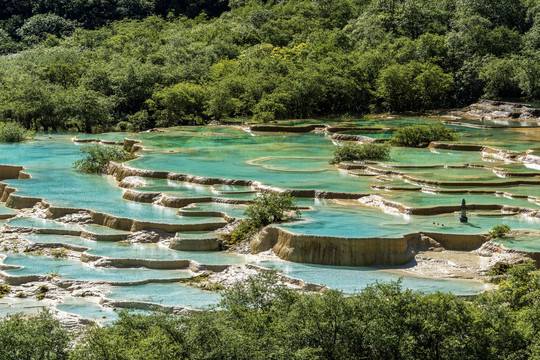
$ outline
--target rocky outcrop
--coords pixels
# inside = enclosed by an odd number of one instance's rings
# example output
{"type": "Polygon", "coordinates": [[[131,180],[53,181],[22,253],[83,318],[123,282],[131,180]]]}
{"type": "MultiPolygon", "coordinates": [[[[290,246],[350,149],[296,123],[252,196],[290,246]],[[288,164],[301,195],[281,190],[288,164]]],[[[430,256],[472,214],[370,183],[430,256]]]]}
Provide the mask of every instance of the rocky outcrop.
{"type": "MultiPolygon", "coordinates": [[[[243,205],[251,203],[252,200],[217,197],[210,196],[182,198],[169,196],[159,192],[143,192],[131,189],[124,192],[123,197],[126,200],[144,203],[149,203],[177,209],[183,208],[189,205],[200,203],[207,203],[211,202],[222,203],[237,205],[243,205]]],[[[192,214],[190,215],[183,212],[180,215],[189,216],[196,216],[192,214]]],[[[217,217],[222,217],[222,214],[217,214],[217,217]]]]}
{"type": "Polygon", "coordinates": [[[351,141],[369,143],[380,142],[381,139],[375,139],[371,137],[367,136],[360,135],[344,134],[334,133],[331,138],[332,140],[343,141],[351,141]]]}
{"type": "Polygon", "coordinates": [[[251,131],[268,132],[277,132],[300,133],[305,133],[313,131],[318,128],[326,128],[326,125],[307,124],[309,125],[288,126],[280,125],[251,125],[250,128],[251,131]]]}
{"type": "Polygon", "coordinates": [[[116,300],[104,298],[100,302],[101,305],[113,308],[123,309],[127,309],[149,311],[157,311],[165,313],[182,313],[188,311],[185,307],[169,306],[155,303],[135,301],[123,300],[116,300]]]}
{"type": "Polygon", "coordinates": [[[81,209],[53,207],[52,206],[47,209],[47,217],[51,219],[55,219],[71,213],[76,213],[80,211],[88,211],[92,219],[92,223],[105,226],[114,229],[134,232],[144,230],[159,230],[168,233],[174,233],[184,231],[204,231],[215,230],[222,227],[227,223],[223,222],[193,223],[189,224],[177,224],[161,223],[142,221],[128,218],[124,218],[104,213],[81,209]]]}
{"type": "Polygon", "coordinates": [[[0,183],[0,202],[6,202],[9,197],[12,193],[16,192],[16,189],[14,188],[8,187],[7,184],[3,183],[0,183]]]}
{"type": "Polygon", "coordinates": [[[41,198],[16,195],[15,193],[11,193],[8,197],[5,203],[5,207],[16,209],[31,208],[40,203],[43,199],[41,198]]]}
{"type": "Polygon", "coordinates": [[[169,248],[174,250],[189,251],[217,251],[221,250],[221,241],[217,238],[194,239],[190,239],[174,238],[170,243],[169,248]]]}
{"type": "Polygon", "coordinates": [[[388,139],[378,139],[367,136],[361,135],[344,134],[336,133],[331,136],[332,140],[343,141],[351,141],[367,143],[382,143],[387,142],[390,140],[388,139]]]}
{"type": "Polygon", "coordinates": [[[158,233],[154,231],[139,231],[137,232],[131,233],[127,236],[125,241],[131,243],[156,243],[160,241],[162,236],[158,233]]]}
{"type": "Polygon", "coordinates": [[[27,283],[32,282],[39,282],[46,281],[50,280],[51,277],[48,275],[25,275],[17,276],[8,274],[3,271],[0,271],[0,278],[6,283],[10,285],[18,285],[27,283]]]}
{"type": "Polygon", "coordinates": [[[462,118],[484,120],[496,120],[512,122],[513,121],[540,121],[540,109],[532,108],[525,104],[483,99],[482,100],[463,109],[450,112],[449,115],[453,117],[462,118]]]}
{"type": "Polygon", "coordinates": [[[148,184],[147,183],[144,178],[138,177],[128,177],[126,178],[125,178],[120,182],[118,184],[119,187],[128,189],[146,186],[148,184]]]}
{"type": "Polygon", "coordinates": [[[121,258],[110,258],[94,256],[86,253],[82,253],[81,256],[81,262],[92,262],[93,266],[102,267],[127,268],[135,268],[142,267],[150,269],[171,270],[184,269],[188,269],[190,265],[190,260],[159,260],[143,259],[121,258]]]}
{"type": "MultiPolygon", "coordinates": [[[[146,259],[124,258],[112,258],[89,254],[85,252],[80,255],[80,260],[86,263],[90,263],[94,266],[101,267],[130,268],[142,268],[165,270],[188,270],[195,273],[204,271],[221,272],[229,268],[232,265],[225,265],[203,264],[193,260],[160,260],[146,259]]],[[[174,279],[156,279],[144,280],[144,282],[136,282],[139,284],[146,284],[152,282],[174,282],[176,278],[174,279]]],[[[131,285],[134,283],[132,282],[127,283],[131,285]]],[[[185,279],[183,277],[178,279],[185,279]]],[[[114,283],[108,282],[106,282],[112,284],[114,283]]],[[[118,283],[113,284],[118,285],[118,283]]]]}
{"type": "Polygon", "coordinates": [[[76,143],[92,143],[108,145],[124,145],[124,141],[118,141],[106,140],[97,138],[81,139],[75,137],[71,139],[71,140],[76,143]]]}
{"type": "Polygon", "coordinates": [[[13,179],[29,179],[32,177],[28,174],[23,172],[24,168],[23,166],[5,165],[0,165],[0,180],[13,179]]]}
{"type": "Polygon", "coordinates": [[[159,179],[165,179],[195,183],[203,185],[216,185],[220,184],[227,185],[251,186],[254,182],[250,180],[229,179],[219,178],[211,178],[171,172],[146,170],[136,168],[112,162],[106,167],[106,174],[115,176],[116,180],[120,182],[127,177],[136,176],[159,179]]]}
{"type": "Polygon", "coordinates": [[[86,211],[80,211],[80,212],[68,214],[62,217],[56,219],[56,221],[63,222],[61,223],[82,224],[87,224],[92,222],[92,218],[90,214],[86,211]]]}
{"type": "Polygon", "coordinates": [[[326,125],[326,131],[330,133],[336,133],[346,131],[356,131],[377,132],[385,132],[393,130],[391,129],[393,128],[385,127],[366,127],[344,126],[334,126],[326,125]]]}
{"type": "Polygon", "coordinates": [[[28,252],[35,251],[43,249],[57,249],[62,248],[76,252],[84,252],[89,250],[89,248],[69,244],[61,243],[41,243],[37,242],[32,244],[25,249],[28,252]]]}
{"type": "MultiPolygon", "coordinates": [[[[303,280],[284,275],[280,273],[277,275],[279,280],[284,283],[293,285],[298,287],[304,291],[317,292],[323,291],[329,289],[326,286],[314,283],[310,283],[303,280]]],[[[261,273],[273,271],[257,265],[252,264],[248,264],[244,266],[249,269],[253,269],[261,273]]]]}
{"type": "Polygon", "coordinates": [[[342,266],[400,265],[411,261],[419,250],[437,246],[453,250],[471,250],[478,247],[488,239],[482,235],[467,235],[432,233],[427,232],[408,234],[398,238],[349,238],[298,234],[287,231],[277,227],[270,226],[263,229],[252,243],[252,252],[257,253],[272,249],[277,256],[285,260],[297,262],[342,266]]]}

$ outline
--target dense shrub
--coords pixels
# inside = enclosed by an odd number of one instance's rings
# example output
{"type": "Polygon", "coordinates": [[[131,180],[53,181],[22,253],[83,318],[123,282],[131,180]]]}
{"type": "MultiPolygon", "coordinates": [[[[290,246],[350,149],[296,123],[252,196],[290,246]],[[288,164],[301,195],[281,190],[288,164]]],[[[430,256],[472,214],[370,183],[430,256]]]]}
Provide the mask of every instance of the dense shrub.
{"type": "Polygon", "coordinates": [[[82,158],[73,163],[76,170],[83,173],[101,173],[104,167],[111,161],[121,162],[133,159],[133,155],[118,147],[112,146],[106,146],[94,144],[91,144],[82,146],[79,152],[82,158]]]}
{"type": "Polygon", "coordinates": [[[230,244],[234,244],[244,240],[261,228],[270,224],[287,220],[294,216],[299,216],[300,212],[293,197],[287,193],[266,193],[258,196],[253,203],[248,206],[244,213],[246,219],[241,220],[234,229],[222,237],[230,244]]]}
{"type": "Polygon", "coordinates": [[[375,143],[355,144],[348,143],[343,145],[339,145],[334,148],[332,163],[337,164],[346,161],[360,161],[369,160],[376,161],[389,160],[391,148],[389,144],[379,144],[375,143]]]}
{"type": "Polygon", "coordinates": [[[0,298],[1,298],[5,295],[9,293],[10,293],[11,289],[9,285],[10,284],[0,284],[0,298]]]}
{"type": "Polygon", "coordinates": [[[20,142],[25,140],[32,136],[33,133],[27,130],[19,124],[15,122],[0,122],[0,142],[8,142],[6,143],[20,142]]]}
{"type": "Polygon", "coordinates": [[[401,128],[396,131],[391,141],[393,145],[407,147],[427,147],[432,141],[454,141],[458,140],[458,136],[448,129],[443,124],[437,123],[439,124],[421,125],[414,125],[401,128]]]}
{"type": "Polygon", "coordinates": [[[247,216],[247,219],[256,225],[261,227],[266,226],[272,223],[279,222],[286,220],[290,217],[290,213],[292,212],[298,215],[299,213],[297,205],[296,207],[295,199],[288,193],[265,193],[258,196],[253,203],[249,205],[244,214],[247,216]]]}
{"type": "Polygon", "coordinates": [[[498,225],[496,226],[495,226],[488,232],[488,236],[493,239],[496,238],[500,238],[507,234],[507,233],[511,231],[511,230],[510,226],[506,225],[498,225]]]}
{"type": "Polygon", "coordinates": [[[9,315],[0,320],[0,358],[4,360],[41,359],[56,360],[67,359],[69,350],[68,345],[70,338],[66,329],[48,312],[42,312],[37,316],[9,315]]]}
{"type": "Polygon", "coordinates": [[[8,360],[17,359],[89,359],[98,360],[121,359],[237,359],[248,360],[283,359],[464,359],[523,360],[536,358],[540,339],[536,330],[540,325],[538,310],[540,303],[540,276],[532,263],[512,267],[497,289],[486,293],[474,299],[467,299],[444,293],[426,294],[402,289],[400,283],[378,284],[371,285],[350,297],[332,289],[321,293],[299,293],[281,284],[276,274],[264,273],[237,283],[223,292],[220,310],[211,309],[179,315],[156,313],[148,314],[121,312],[118,320],[108,326],[87,326],[82,333],[68,333],[47,313],[32,317],[12,316],[0,321],[0,358],[8,360]]]}

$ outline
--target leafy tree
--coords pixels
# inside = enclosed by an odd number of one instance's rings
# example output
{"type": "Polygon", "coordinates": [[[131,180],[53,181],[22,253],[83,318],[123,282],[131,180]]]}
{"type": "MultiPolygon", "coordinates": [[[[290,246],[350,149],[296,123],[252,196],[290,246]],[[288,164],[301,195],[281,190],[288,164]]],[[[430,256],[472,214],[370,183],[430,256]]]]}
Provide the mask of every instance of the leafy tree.
{"type": "Polygon", "coordinates": [[[524,97],[531,101],[539,97],[537,68],[540,33],[539,7],[536,1],[422,0],[317,0],[286,1],[264,0],[235,1],[133,0],[5,0],[0,8],[0,54],[16,54],[0,58],[0,118],[19,122],[26,128],[94,131],[114,128],[119,121],[134,121],[133,127],[139,129],[160,125],[195,123],[230,117],[250,118],[262,122],[290,118],[329,117],[344,114],[354,116],[377,111],[422,111],[470,104],[482,96],[504,99],[524,97]],[[89,99],[85,106],[74,106],[75,98],[89,99]],[[91,115],[83,116],[86,107],[91,115]]]}
{"type": "Polygon", "coordinates": [[[114,146],[107,146],[95,144],[88,144],[90,145],[85,145],[80,148],[79,152],[82,158],[73,163],[74,168],[79,172],[92,174],[93,173],[97,174],[101,173],[107,164],[112,161],[119,162],[127,161],[133,159],[133,155],[123,150],[122,148],[114,146]]]}
{"type": "Polygon", "coordinates": [[[300,212],[293,197],[288,193],[272,193],[264,193],[258,196],[248,207],[244,213],[246,219],[241,220],[231,232],[221,236],[230,244],[234,244],[244,240],[262,228],[273,223],[285,221],[295,216],[300,216],[300,212]]]}
{"type": "Polygon", "coordinates": [[[253,203],[249,205],[244,214],[247,216],[248,220],[260,227],[266,226],[272,223],[284,221],[290,217],[289,213],[292,212],[299,216],[299,210],[295,204],[295,200],[289,193],[263,193],[256,198],[253,203]]]}
{"type": "Polygon", "coordinates": [[[517,63],[512,59],[506,59],[492,58],[490,62],[485,65],[480,72],[480,77],[485,83],[485,97],[498,99],[508,97],[514,97],[519,96],[520,91],[518,86],[518,82],[516,79],[517,63]]]}
{"type": "Polygon", "coordinates": [[[385,105],[391,110],[397,111],[410,110],[422,110],[445,106],[448,102],[449,97],[453,84],[453,79],[451,75],[445,73],[438,65],[427,63],[410,62],[404,65],[395,64],[388,67],[381,71],[378,81],[378,94],[383,100],[385,105]]]}
{"type": "Polygon", "coordinates": [[[529,99],[540,99],[540,52],[535,52],[535,53],[526,55],[518,60],[518,66],[516,70],[516,79],[521,92],[529,99]]]}
{"type": "Polygon", "coordinates": [[[317,293],[298,292],[280,283],[278,273],[262,272],[225,290],[219,309],[196,311],[178,315],[155,312],[148,314],[122,311],[114,324],[101,327],[93,325],[86,326],[81,333],[69,332],[48,313],[26,317],[19,315],[9,316],[0,321],[0,356],[4,359],[74,359],[89,358],[98,360],[113,359],[266,359],[270,358],[311,359],[497,359],[530,359],[538,354],[539,307],[540,275],[532,262],[513,267],[498,289],[486,292],[474,299],[466,299],[443,293],[426,294],[403,289],[400,282],[371,284],[355,294],[347,296],[338,291],[328,290],[317,293]]]}
{"type": "Polygon", "coordinates": [[[392,144],[397,146],[412,147],[427,147],[432,141],[454,141],[458,139],[458,136],[441,124],[437,124],[423,125],[414,125],[400,128],[396,130],[392,139],[391,140],[392,144]]]}
{"type": "Polygon", "coordinates": [[[32,359],[45,359],[56,360],[67,359],[69,352],[68,347],[70,338],[66,329],[48,312],[43,312],[36,316],[10,315],[4,318],[0,322],[0,358],[7,360],[32,359]]]}
{"type": "Polygon", "coordinates": [[[193,123],[198,124],[203,121],[204,111],[208,95],[205,89],[199,85],[188,83],[180,83],[173,86],[158,90],[154,93],[148,102],[148,106],[158,126],[170,126],[182,123],[193,123]]]}
{"type": "Polygon", "coordinates": [[[95,130],[106,129],[110,121],[112,105],[110,99],[102,96],[98,93],[94,91],[85,89],[83,86],[78,88],[67,90],[63,98],[65,102],[59,106],[61,115],[68,119],[68,122],[74,126],[78,131],[83,132],[91,133],[95,130]]]}
{"type": "Polygon", "coordinates": [[[28,18],[20,28],[17,33],[19,36],[28,41],[36,41],[45,38],[48,33],[59,37],[70,35],[78,24],[74,21],[68,20],[58,15],[50,13],[46,14],[38,14],[28,18]]]}
{"type": "Polygon", "coordinates": [[[32,132],[28,131],[23,127],[19,124],[15,122],[0,122],[0,142],[8,142],[6,143],[20,142],[25,140],[32,136],[32,132]]]}
{"type": "Polygon", "coordinates": [[[54,117],[54,101],[52,89],[38,79],[14,69],[10,69],[11,73],[6,72],[0,81],[3,85],[0,89],[0,117],[4,119],[15,121],[19,123],[26,128],[36,128],[40,126],[42,122],[46,122],[54,117]]]}
{"type": "Polygon", "coordinates": [[[507,225],[498,225],[494,227],[488,232],[488,236],[491,238],[498,238],[502,237],[507,234],[511,230],[509,226],[507,225]]]}
{"type": "Polygon", "coordinates": [[[351,144],[347,143],[347,144],[335,146],[331,163],[336,164],[346,161],[360,161],[369,160],[373,161],[382,160],[389,160],[391,148],[389,144],[366,143],[364,144],[351,144]]]}

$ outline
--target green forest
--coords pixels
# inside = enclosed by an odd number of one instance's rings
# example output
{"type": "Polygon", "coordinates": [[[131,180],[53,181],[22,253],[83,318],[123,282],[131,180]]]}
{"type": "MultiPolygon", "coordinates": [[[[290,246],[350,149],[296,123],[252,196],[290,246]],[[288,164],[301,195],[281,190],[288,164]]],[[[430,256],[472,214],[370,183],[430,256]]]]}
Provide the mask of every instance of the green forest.
{"type": "Polygon", "coordinates": [[[123,313],[114,324],[102,327],[90,325],[77,332],[64,327],[47,312],[27,320],[19,315],[7,317],[0,321],[0,357],[5,360],[34,359],[156,360],[177,359],[311,359],[487,359],[538,359],[540,355],[540,276],[531,263],[511,268],[507,279],[502,281],[498,290],[485,293],[472,300],[462,299],[450,294],[425,294],[402,289],[399,283],[373,284],[350,298],[333,289],[320,294],[299,293],[277,284],[275,275],[271,273],[263,274],[225,290],[220,310],[195,311],[186,315],[123,313]]]}
{"type": "Polygon", "coordinates": [[[349,118],[368,113],[393,112],[422,112],[468,105],[480,98],[534,100],[540,98],[540,0],[289,0],[285,1],[245,0],[215,1],[159,0],[75,0],[3,0],[0,17],[0,121],[15,121],[32,130],[72,130],[84,132],[98,132],[112,129],[135,130],[237,118],[262,122],[293,118],[349,118]]]}

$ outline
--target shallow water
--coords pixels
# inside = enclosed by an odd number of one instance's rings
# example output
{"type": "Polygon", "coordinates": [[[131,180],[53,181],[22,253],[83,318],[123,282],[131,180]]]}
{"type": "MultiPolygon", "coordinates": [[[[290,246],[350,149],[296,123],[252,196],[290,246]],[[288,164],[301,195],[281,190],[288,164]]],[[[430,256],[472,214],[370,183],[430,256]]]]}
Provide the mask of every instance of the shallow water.
{"type": "Polygon", "coordinates": [[[470,129],[459,134],[462,135],[457,143],[480,144],[508,150],[520,151],[533,150],[538,151],[540,148],[540,143],[537,141],[540,136],[540,128],[533,128],[529,129],[523,128],[525,129],[470,129]]]}
{"type": "Polygon", "coordinates": [[[52,220],[32,217],[21,217],[19,218],[15,218],[8,220],[7,224],[11,226],[22,227],[29,227],[41,229],[69,230],[70,231],[81,231],[83,226],[77,224],[64,223],[52,220]]]}
{"type": "MultiPolygon", "coordinates": [[[[254,180],[286,189],[314,189],[330,191],[378,194],[388,199],[416,207],[460,204],[462,197],[469,203],[495,203],[539,209],[539,205],[525,199],[514,199],[485,194],[436,194],[408,191],[372,190],[371,185],[416,187],[396,176],[357,176],[328,164],[335,146],[329,134],[316,133],[296,134],[253,132],[224,127],[182,127],[161,133],[128,134],[133,138],[139,139],[148,151],[141,152],[143,157],[130,162],[131,167],[221,178],[254,180]]],[[[83,208],[144,221],[176,223],[222,222],[221,218],[179,216],[176,209],[128,201],[121,198],[126,189],[119,188],[113,177],[79,174],[70,166],[78,157],[78,151],[82,145],[70,141],[74,134],[56,135],[36,135],[35,140],[19,144],[0,144],[0,164],[23,165],[32,176],[31,180],[5,180],[9,185],[19,189],[19,195],[41,197],[56,206],[83,208]]],[[[485,233],[495,225],[508,224],[513,229],[540,229],[540,220],[521,216],[477,216],[470,213],[468,224],[459,223],[459,214],[428,216],[407,216],[388,209],[370,208],[350,200],[345,206],[323,199],[298,199],[299,206],[312,206],[314,211],[303,211],[301,220],[279,225],[285,229],[305,234],[350,237],[397,237],[417,231],[472,234],[485,233]]],[[[8,271],[12,275],[58,273],[62,278],[86,280],[133,281],[152,278],[171,278],[191,276],[190,271],[94,268],[79,261],[24,254],[7,254],[6,264],[21,265],[26,268],[8,271]]],[[[244,264],[246,257],[220,252],[192,252],[176,251],[154,244],[130,244],[92,241],[76,237],[51,235],[27,235],[29,240],[39,242],[56,242],[87,247],[90,254],[119,258],[143,258],[159,260],[185,259],[207,264],[244,264]]],[[[375,268],[342,268],[277,261],[260,264],[308,281],[320,283],[351,293],[377,281],[396,281],[400,276],[375,268]]],[[[174,283],[111,287],[110,298],[147,301],[198,308],[218,304],[220,295],[174,283]]],[[[539,171],[519,163],[508,163],[496,160],[485,161],[479,152],[423,149],[393,148],[388,164],[401,166],[478,164],[497,167],[512,173],[530,173],[539,171]]],[[[472,129],[452,126],[460,136],[459,143],[482,144],[519,151],[540,149],[540,129],[472,129]]],[[[168,195],[186,198],[201,197],[220,197],[238,199],[252,199],[251,187],[223,185],[206,186],[185,182],[158,179],[136,178],[131,180],[145,184],[136,191],[162,192],[168,195]]],[[[487,169],[407,169],[397,169],[427,180],[490,182],[520,179],[536,179],[540,177],[513,177],[504,179],[487,169]]],[[[463,294],[477,293],[484,289],[484,285],[476,282],[403,277],[403,287],[430,292],[442,290],[463,294]]],[[[97,225],[77,225],[32,218],[18,218],[8,221],[10,225],[57,229],[84,230],[100,234],[127,233],[97,225]]],[[[103,316],[113,319],[115,315],[92,303],[79,299],[68,299],[59,309],[97,319],[103,316]]],[[[349,126],[400,126],[421,123],[425,124],[439,122],[433,119],[399,118],[380,120],[352,120],[349,126]]],[[[207,202],[184,209],[188,211],[222,211],[231,216],[242,217],[245,206],[207,202]]],[[[524,195],[540,196],[540,185],[505,186],[489,187],[489,189],[524,195]]],[[[539,251],[536,238],[503,239],[510,247],[539,251]]],[[[215,238],[214,232],[180,232],[175,236],[186,239],[215,238]]],[[[112,133],[96,136],[103,140],[122,141],[126,133],[112,133]]],[[[381,138],[389,137],[390,133],[366,130],[353,133],[381,138]]],[[[0,214],[14,212],[0,205],[0,214]]],[[[436,187],[451,189],[465,189],[448,185],[436,187]]],[[[9,306],[0,304],[0,315],[9,306]]],[[[297,125],[312,121],[290,121],[297,125]]],[[[95,135],[83,135],[79,138],[95,138],[95,135]]]]}
{"type": "Polygon", "coordinates": [[[0,204],[0,215],[10,214],[14,214],[16,213],[13,209],[7,208],[2,204],[0,204]]]}
{"type": "Polygon", "coordinates": [[[111,293],[106,297],[110,299],[130,299],[140,301],[158,303],[164,305],[179,305],[194,308],[206,308],[217,305],[221,299],[221,295],[219,293],[207,291],[177,283],[172,284],[151,284],[135,286],[116,286],[110,288],[111,293]]]}
{"type": "Polygon", "coordinates": [[[47,308],[45,303],[36,300],[26,299],[0,298],[0,318],[8,315],[21,314],[29,315],[32,314],[37,314],[47,308]]]}
{"type": "Polygon", "coordinates": [[[46,234],[39,234],[35,235],[24,235],[24,237],[30,241],[38,243],[59,243],[72,245],[89,248],[88,253],[95,255],[116,258],[123,258],[163,260],[193,260],[203,264],[240,264],[245,263],[245,257],[241,255],[217,252],[207,252],[197,251],[191,252],[172,250],[156,244],[130,244],[110,242],[99,242],[78,237],[46,234]]]}
{"type": "Polygon", "coordinates": [[[410,191],[401,192],[399,191],[393,191],[383,196],[389,199],[400,202],[408,206],[415,207],[426,207],[448,205],[452,205],[461,206],[461,199],[465,199],[468,204],[498,204],[523,207],[525,208],[540,209],[540,204],[525,199],[517,198],[510,198],[502,196],[486,194],[460,194],[428,193],[430,192],[421,193],[410,191]]]}
{"type": "Polygon", "coordinates": [[[26,275],[36,275],[59,274],[61,278],[80,280],[99,280],[129,282],[151,279],[170,279],[188,277],[194,274],[187,270],[154,270],[138,268],[119,269],[115,268],[96,268],[76,260],[56,258],[51,258],[37,255],[21,254],[11,254],[1,253],[8,256],[3,263],[10,265],[22,266],[23,268],[12,270],[6,270],[7,273],[17,276],[26,275]]]}
{"type": "Polygon", "coordinates": [[[77,134],[77,139],[96,139],[110,141],[123,142],[126,137],[130,137],[134,135],[135,135],[135,133],[129,132],[109,132],[111,133],[93,134],[77,134]]]}
{"type": "Polygon", "coordinates": [[[507,247],[512,249],[537,252],[540,251],[540,235],[527,235],[522,234],[518,235],[510,236],[505,236],[501,238],[493,240],[502,244],[507,247]]]}
{"type": "Polygon", "coordinates": [[[478,234],[487,232],[493,227],[502,223],[510,225],[512,229],[540,229],[540,219],[521,216],[477,216],[469,214],[469,223],[460,223],[458,214],[449,214],[433,216],[411,216],[390,212],[383,212],[377,209],[354,206],[342,206],[327,203],[323,206],[318,206],[315,210],[302,213],[302,220],[281,225],[280,227],[287,230],[303,234],[348,237],[399,237],[404,234],[420,231],[465,234],[478,234]]]}
{"type": "Polygon", "coordinates": [[[194,206],[183,208],[184,211],[214,211],[226,213],[227,215],[232,217],[243,218],[245,217],[244,213],[248,206],[226,204],[220,203],[199,203],[194,206]]]}
{"type": "Polygon", "coordinates": [[[429,279],[425,278],[401,276],[396,274],[367,267],[336,267],[310,264],[294,263],[283,261],[261,261],[256,264],[266,268],[277,270],[289,276],[310,282],[325,285],[342,291],[348,294],[353,294],[360,291],[368,285],[378,282],[385,283],[397,281],[401,279],[403,288],[408,288],[430,293],[437,292],[450,292],[462,295],[477,294],[487,289],[486,285],[480,282],[457,280],[429,279]]]}
{"type": "Polygon", "coordinates": [[[175,210],[150,204],[136,203],[122,199],[124,189],[117,187],[114,179],[108,176],[90,175],[77,173],[70,165],[78,159],[78,150],[80,146],[71,142],[69,135],[57,135],[50,138],[38,137],[34,140],[29,142],[16,144],[0,144],[0,164],[24,165],[27,172],[32,175],[32,180],[5,180],[9,185],[18,189],[17,195],[36,197],[41,197],[54,205],[59,206],[89,209],[122,217],[127,217],[146,221],[161,222],[166,218],[168,223],[192,223],[201,221],[196,218],[182,218],[177,216],[175,210]]]}
{"type": "Polygon", "coordinates": [[[82,316],[93,320],[99,322],[110,322],[118,319],[118,313],[110,308],[104,307],[94,302],[86,300],[83,298],[76,298],[71,297],[64,299],[63,303],[56,306],[57,309],[65,312],[82,316]]]}

